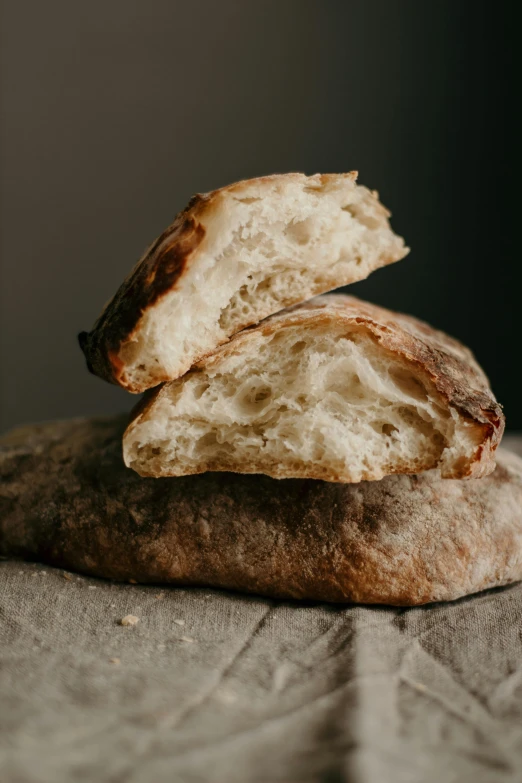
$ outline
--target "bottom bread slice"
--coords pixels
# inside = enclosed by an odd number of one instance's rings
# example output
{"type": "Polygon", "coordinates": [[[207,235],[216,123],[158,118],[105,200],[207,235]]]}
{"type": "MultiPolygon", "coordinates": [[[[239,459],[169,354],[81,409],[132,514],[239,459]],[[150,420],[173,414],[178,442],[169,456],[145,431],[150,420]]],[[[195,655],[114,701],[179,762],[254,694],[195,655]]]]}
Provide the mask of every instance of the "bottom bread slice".
{"type": "Polygon", "coordinates": [[[254,327],[242,331],[183,376],[150,391],[138,404],[123,439],[124,461],[142,476],[165,477],[216,471],[265,474],[275,478],[309,478],[348,483],[380,479],[393,473],[418,473],[438,466],[443,478],[476,478],[493,472],[495,452],[504,431],[504,416],[483,372],[469,350],[449,336],[412,317],[393,312],[349,296],[337,294],[320,297],[274,315],[254,327]]]}
{"type": "Polygon", "coordinates": [[[275,480],[265,476],[217,473],[165,479],[142,478],[122,464],[121,438],[126,423],[123,417],[105,419],[75,420],[21,428],[0,439],[0,555],[28,559],[101,577],[142,582],[213,586],[281,598],[402,605],[415,605],[450,599],[522,579],[522,459],[504,450],[499,450],[496,470],[484,479],[442,480],[437,472],[389,476],[380,481],[344,484],[301,479],[275,480]]]}

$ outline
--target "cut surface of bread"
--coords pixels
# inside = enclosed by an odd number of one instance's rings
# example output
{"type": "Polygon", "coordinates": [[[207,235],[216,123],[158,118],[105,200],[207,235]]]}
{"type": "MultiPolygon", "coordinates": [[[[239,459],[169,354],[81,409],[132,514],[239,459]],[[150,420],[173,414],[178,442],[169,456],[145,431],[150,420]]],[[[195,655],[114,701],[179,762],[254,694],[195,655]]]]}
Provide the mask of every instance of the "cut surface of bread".
{"type": "Polygon", "coordinates": [[[124,438],[124,462],[143,476],[177,476],[210,471],[260,472],[276,478],[304,477],[343,482],[379,479],[392,473],[416,473],[439,466],[442,477],[460,478],[485,475],[494,468],[494,452],[503,432],[504,418],[485,377],[470,351],[452,338],[411,317],[400,315],[343,295],[327,295],[275,315],[235,336],[232,340],[179,379],[152,391],[138,404],[124,438]]]}
{"type": "Polygon", "coordinates": [[[264,476],[213,473],[170,479],[146,479],[125,468],[121,455],[121,437],[126,418],[75,420],[26,427],[0,437],[0,556],[34,560],[96,576],[125,581],[210,586],[282,598],[403,605],[407,606],[450,599],[522,579],[522,459],[499,448],[497,469],[485,478],[470,481],[442,480],[435,470],[416,476],[394,475],[377,482],[339,484],[310,480],[277,481],[264,476]]]}
{"type": "Polygon", "coordinates": [[[404,257],[408,251],[402,239],[393,233],[388,222],[389,214],[372,191],[355,183],[356,173],[323,175],[283,174],[245,181],[196,197],[147,251],[100,316],[92,331],[78,336],[91,372],[136,393],[182,375],[195,363],[240,330],[280,310],[324,292],[365,278],[374,270],[404,257]]]}

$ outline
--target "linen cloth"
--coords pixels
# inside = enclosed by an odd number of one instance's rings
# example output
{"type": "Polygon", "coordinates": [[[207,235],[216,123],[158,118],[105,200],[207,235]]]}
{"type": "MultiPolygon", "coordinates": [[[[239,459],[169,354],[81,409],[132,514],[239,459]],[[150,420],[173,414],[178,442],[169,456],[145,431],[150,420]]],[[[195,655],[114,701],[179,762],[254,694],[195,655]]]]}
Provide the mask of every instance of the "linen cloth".
{"type": "MultiPolygon", "coordinates": [[[[184,589],[111,583],[32,564],[4,560],[0,565],[0,783],[251,783],[277,782],[432,783],[503,783],[522,780],[522,584],[489,591],[454,602],[408,609],[281,602],[206,589],[184,589]],[[120,619],[130,614],[140,618],[135,626],[120,626],[120,619]]],[[[522,438],[510,438],[503,443],[522,453],[522,438]]]]}

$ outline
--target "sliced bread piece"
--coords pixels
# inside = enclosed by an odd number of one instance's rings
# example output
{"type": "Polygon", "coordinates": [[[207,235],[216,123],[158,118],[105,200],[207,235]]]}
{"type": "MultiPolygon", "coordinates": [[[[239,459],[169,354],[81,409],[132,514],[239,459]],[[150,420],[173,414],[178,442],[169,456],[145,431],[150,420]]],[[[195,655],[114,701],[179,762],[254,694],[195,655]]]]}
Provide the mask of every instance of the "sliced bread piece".
{"type": "Polygon", "coordinates": [[[343,285],[365,278],[375,269],[403,258],[408,251],[401,238],[392,233],[388,220],[389,214],[379,201],[376,193],[356,184],[356,173],[323,175],[285,174],[244,181],[194,198],[168,229],[152,244],[106,308],[89,334],[83,332],[79,337],[90,371],[135,393],[182,375],[197,361],[227,341],[231,335],[281,309],[343,285]]]}
{"type": "Polygon", "coordinates": [[[143,476],[175,476],[212,471],[263,473],[276,478],[302,477],[344,482],[379,479],[392,473],[416,473],[439,466],[443,478],[480,477],[494,469],[494,453],[504,429],[504,417],[485,376],[469,350],[457,341],[419,321],[343,295],[327,295],[282,312],[243,332],[180,378],[148,393],[137,407],[124,437],[125,463],[143,476]]]}

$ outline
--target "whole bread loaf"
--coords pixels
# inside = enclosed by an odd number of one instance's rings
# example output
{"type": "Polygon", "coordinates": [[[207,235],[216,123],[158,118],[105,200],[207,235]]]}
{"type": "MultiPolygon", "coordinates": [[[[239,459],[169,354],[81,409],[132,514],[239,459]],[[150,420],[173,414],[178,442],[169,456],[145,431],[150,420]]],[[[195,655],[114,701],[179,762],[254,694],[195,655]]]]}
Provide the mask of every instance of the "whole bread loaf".
{"type": "Polygon", "coordinates": [[[522,459],[499,449],[496,471],[481,480],[442,480],[434,470],[418,476],[399,475],[361,484],[336,484],[313,480],[274,480],[267,477],[217,473],[179,478],[145,479],[125,467],[120,453],[125,417],[108,419],[76,420],[22,428],[0,439],[0,555],[30,559],[100,577],[149,583],[212,586],[282,598],[409,605],[452,599],[522,578],[522,459]]]}

